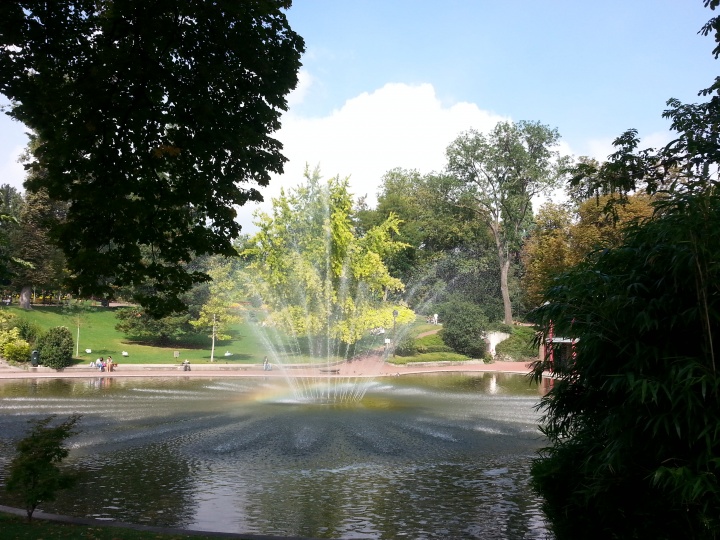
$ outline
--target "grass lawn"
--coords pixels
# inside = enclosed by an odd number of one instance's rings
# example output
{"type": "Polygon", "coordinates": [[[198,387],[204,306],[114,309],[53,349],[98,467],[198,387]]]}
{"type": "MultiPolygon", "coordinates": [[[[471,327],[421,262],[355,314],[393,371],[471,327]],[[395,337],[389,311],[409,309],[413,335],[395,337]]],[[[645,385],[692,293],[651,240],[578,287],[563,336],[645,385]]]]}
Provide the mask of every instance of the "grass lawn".
{"type": "MultiPolygon", "coordinates": [[[[115,308],[96,307],[80,319],[79,355],[75,358],[80,363],[89,362],[101,356],[112,356],[115,361],[121,364],[149,364],[174,363],[187,359],[193,363],[210,363],[211,341],[209,337],[195,336],[191,340],[165,347],[152,346],[130,341],[125,335],[115,330],[116,323],[115,308]],[[129,356],[123,358],[122,351],[128,352],[129,356]],[[85,349],[90,349],[92,353],[86,353],[85,349]],[[174,358],[177,350],[179,358],[174,358]]],[[[260,339],[254,332],[251,324],[241,323],[234,328],[235,339],[216,343],[215,358],[216,363],[261,363],[267,352],[260,339]],[[233,353],[230,357],[223,356],[226,351],[233,353]]],[[[57,326],[68,326],[77,344],[78,332],[78,319],[63,313],[60,307],[52,306],[36,306],[32,310],[26,311],[16,306],[0,308],[35,323],[44,330],[57,326]]]]}
{"type": "MultiPolygon", "coordinates": [[[[180,362],[186,359],[195,364],[210,363],[211,339],[205,336],[193,336],[183,342],[164,347],[148,345],[128,340],[125,335],[115,330],[116,323],[115,308],[95,307],[79,318],[65,314],[58,306],[36,306],[28,312],[15,306],[0,307],[0,309],[35,323],[44,330],[57,326],[68,326],[77,344],[79,322],[79,353],[76,358],[76,363],[87,363],[99,357],[111,356],[120,364],[171,364],[180,362]],[[128,352],[129,356],[123,358],[122,351],[128,352]]],[[[215,363],[238,364],[260,364],[266,355],[271,356],[269,348],[263,344],[262,332],[258,332],[257,323],[249,322],[250,316],[232,329],[233,339],[216,343],[215,363]],[[233,356],[224,356],[227,350],[233,356]]],[[[407,329],[408,335],[414,338],[418,347],[418,354],[404,357],[397,355],[391,359],[392,363],[403,364],[413,362],[463,361],[471,360],[467,356],[455,353],[445,346],[437,333],[418,338],[420,334],[437,331],[442,327],[427,323],[424,317],[418,316],[415,322],[407,329]]],[[[520,360],[533,356],[532,339],[534,333],[531,328],[515,327],[511,339],[498,345],[498,351],[520,360]]],[[[357,345],[358,352],[383,348],[383,340],[377,336],[366,336],[357,345]]],[[[292,356],[291,363],[313,362],[309,356],[292,356]]]]}
{"type": "Polygon", "coordinates": [[[34,520],[29,524],[25,519],[15,515],[0,514],[0,535],[3,539],[10,540],[66,539],[71,540],[81,539],[94,540],[178,540],[191,538],[201,540],[214,540],[222,537],[214,536],[204,536],[177,534],[162,534],[150,531],[140,531],[115,527],[90,526],[50,522],[41,520],[34,520]]]}

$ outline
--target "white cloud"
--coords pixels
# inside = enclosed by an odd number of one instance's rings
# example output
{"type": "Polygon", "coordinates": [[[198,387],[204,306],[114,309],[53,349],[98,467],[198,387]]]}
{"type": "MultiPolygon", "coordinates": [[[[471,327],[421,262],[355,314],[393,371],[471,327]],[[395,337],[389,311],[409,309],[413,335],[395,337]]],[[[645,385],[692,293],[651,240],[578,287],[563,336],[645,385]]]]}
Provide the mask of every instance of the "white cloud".
{"type": "Polygon", "coordinates": [[[303,102],[306,96],[310,90],[313,84],[313,79],[309,72],[301,69],[298,73],[298,83],[296,87],[287,97],[287,101],[290,108],[303,102]]]}
{"type": "MultiPolygon", "coordinates": [[[[284,145],[284,154],[288,159],[283,176],[273,178],[270,186],[261,192],[267,201],[258,207],[269,210],[271,197],[278,196],[281,187],[287,188],[301,183],[306,162],[312,168],[319,164],[323,176],[328,178],[337,175],[350,177],[351,192],[356,196],[368,195],[368,203],[374,204],[381,178],[385,172],[396,167],[419,170],[422,174],[441,170],[445,164],[445,149],[461,132],[471,128],[486,132],[499,121],[508,119],[480,109],[476,104],[462,102],[446,106],[438,98],[432,85],[388,84],[371,93],[364,93],[346,101],[340,109],[320,118],[306,118],[292,113],[292,109],[283,117],[281,129],[276,136],[284,145]]],[[[252,204],[240,209],[240,220],[246,233],[252,231],[252,204]]]]}

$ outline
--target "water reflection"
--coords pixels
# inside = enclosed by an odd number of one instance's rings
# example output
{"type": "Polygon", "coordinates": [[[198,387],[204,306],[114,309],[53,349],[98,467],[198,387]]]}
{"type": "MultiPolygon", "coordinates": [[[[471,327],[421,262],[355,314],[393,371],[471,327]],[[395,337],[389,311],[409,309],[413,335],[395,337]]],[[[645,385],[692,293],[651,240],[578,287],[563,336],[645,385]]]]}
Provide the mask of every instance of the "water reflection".
{"type": "MultiPolygon", "coordinates": [[[[83,516],[216,531],[340,538],[547,538],[538,498],[528,488],[529,461],[542,444],[534,408],[541,391],[522,376],[489,374],[408,376],[377,380],[361,403],[341,406],[299,404],[278,380],[252,379],[181,380],[175,379],[113,379],[109,386],[98,379],[5,381],[0,386],[0,456],[7,456],[26,426],[25,419],[56,413],[62,416],[81,411],[83,432],[72,440],[71,465],[82,472],[82,481],[74,491],[43,510],[83,516]]],[[[2,475],[7,461],[0,461],[2,475]]]]}

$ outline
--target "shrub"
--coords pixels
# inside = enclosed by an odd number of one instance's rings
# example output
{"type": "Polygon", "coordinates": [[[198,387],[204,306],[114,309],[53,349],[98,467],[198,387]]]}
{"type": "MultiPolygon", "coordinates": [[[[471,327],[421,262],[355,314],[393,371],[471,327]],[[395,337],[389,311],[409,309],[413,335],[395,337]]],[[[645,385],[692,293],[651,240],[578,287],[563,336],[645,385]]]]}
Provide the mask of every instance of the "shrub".
{"type": "Polygon", "coordinates": [[[480,306],[464,301],[454,300],[441,305],[440,311],[443,322],[443,328],[440,334],[443,341],[456,352],[475,358],[482,358],[487,348],[483,335],[488,325],[488,320],[480,306]]]}
{"type": "Polygon", "coordinates": [[[538,355],[538,348],[535,342],[536,333],[534,329],[529,327],[518,326],[509,328],[510,337],[496,345],[496,354],[514,360],[536,359],[538,355]]]}
{"type": "Polygon", "coordinates": [[[6,343],[3,350],[4,352],[4,356],[8,361],[17,363],[26,362],[29,360],[31,346],[28,342],[22,339],[17,339],[17,340],[6,343]]]}
{"type": "Polygon", "coordinates": [[[417,347],[415,343],[415,339],[409,336],[405,336],[396,346],[395,349],[395,353],[400,356],[411,356],[415,355],[418,351],[417,347]]]}
{"type": "Polygon", "coordinates": [[[34,344],[42,333],[41,327],[35,323],[21,317],[19,317],[14,322],[15,326],[19,332],[19,337],[31,344],[34,344]]]}
{"type": "Polygon", "coordinates": [[[716,538],[720,530],[720,379],[717,356],[720,313],[720,195],[714,186],[703,193],[691,193],[692,184],[684,183],[687,193],[676,193],[672,199],[659,205],[655,219],[630,231],[623,246],[600,252],[557,278],[546,295],[548,302],[537,310],[535,317],[548,334],[551,324],[555,335],[578,339],[573,363],[538,362],[534,371],[536,379],[549,369],[556,377],[552,390],[541,400],[545,413],[542,428],[550,443],[532,467],[533,483],[546,500],[546,511],[558,538],[586,538],[590,530],[596,538],[716,538]]]}
{"type": "Polygon", "coordinates": [[[61,369],[68,366],[72,363],[73,347],[74,344],[72,335],[70,331],[67,327],[55,327],[50,329],[38,339],[37,347],[40,357],[40,362],[44,365],[56,369],[61,369]]]}
{"type": "Polygon", "coordinates": [[[0,351],[4,352],[5,345],[20,339],[19,329],[12,327],[14,328],[0,330],[0,351]]]}
{"type": "Polygon", "coordinates": [[[29,432],[16,446],[17,453],[10,463],[6,486],[7,492],[18,493],[25,507],[29,522],[32,518],[33,513],[40,503],[55,500],[57,491],[71,487],[76,482],[76,475],[62,471],[58,466],[68,455],[70,451],[63,445],[66,439],[77,433],[76,424],[80,418],[79,414],[73,416],[56,426],[50,426],[53,416],[42,419],[29,421],[31,428],[29,432]]]}

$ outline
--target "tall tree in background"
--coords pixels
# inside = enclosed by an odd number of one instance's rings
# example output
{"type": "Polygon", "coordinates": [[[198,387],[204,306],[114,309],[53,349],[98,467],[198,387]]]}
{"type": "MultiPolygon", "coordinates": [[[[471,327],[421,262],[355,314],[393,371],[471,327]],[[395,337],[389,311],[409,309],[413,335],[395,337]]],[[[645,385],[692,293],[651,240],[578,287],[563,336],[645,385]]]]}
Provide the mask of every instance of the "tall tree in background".
{"type": "Polygon", "coordinates": [[[20,306],[25,309],[30,309],[31,293],[33,287],[46,288],[55,290],[59,288],[64,277],[65,263],[62,252],[49,241],[49,229],[64,220],[66,208],[64,203],[51,200],[43,189],[36,193],[28,192],[20,212],[18,226],[11,232],[10,249],[14,256],[22,260],[26,264],[14,265],[12,283],[20,292],[20,306]]]}
{"type": "Polygon", "coordinates": [[[542,206],[535,219],[535,224],[522,249],[522,258],[525,272],[522,279],[523,288],[530,308],[538,307],[544,301],[543,292],[550,287],[554,278],[580,262],[586,257],[596,251],[620,246],[624,240],[625,233],[628,227],[650,218],[653,214],[652,197],[644,193],[637,193],[629,196],[607,195],[587,199],[575,210],[567,206],[548,203],[542,206]]]}
{"type": "Polygon", "coordinates": [[[281,144],[270,135],[279,128],[279,116],[287,107],[285,95],[296,86],[303,41],[289,26],[283,11],[291,6],[290,0],[255,0],[242,2],[114,0],[26,0],[0,3],[0,92],[14,103],[8,114],[34,131],[31,169],[45,171],[26,180],[29,192],[45,189],[52,200],[69,202],[67,219],[53,227],[53,236],[66,253],[73,287],[88,295],[109,296],[117,285],[148,283],[153,291],[140,293],[137,299],[154,314],[183,307],[178,295],[209,276],[181,264],[203,254],[233,255],[232,240],[239,232],[236,207],[262,198],[254,185],[267,186],[271,174],[283,172],[281,144]],[[152,255],[144,258],[143,247],[152,255]]]}
{"type": "Polygon", "coordinates": [[[3,184],[0,188],[0,284],[4,285],[8,285],[13,274],[13,268],[19,266],[28,265],[15,256],[11,249],[10,242],[12,231],[17,228],[19,214],[23,203],[22,195],[13,187],[7,184],[3,184]]]}
{"type": "Polygon", "coordinates": [[[557,131],[539,123],[521,121],[516,124],[511,122],[500,122],[486,135],[473,130],[460,135],[447,149],[448,172],[455,177],[456,183],[448,193],[449,199],[453,204],[473,210],[479,219],[489,227],[494,239],[499,263],[500,283],[504,312],[504,323],[512,324],[512,309],[508,281],[511,262],[518,252],[532,216],[532,198],[538,195],[547,194],[558,185],[561,178],[564,161],[555,148],[560,138],[557,131]]]}

